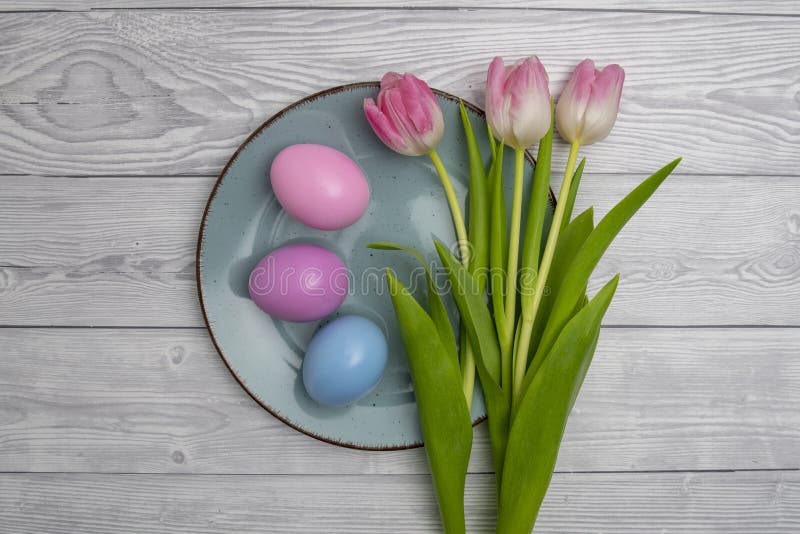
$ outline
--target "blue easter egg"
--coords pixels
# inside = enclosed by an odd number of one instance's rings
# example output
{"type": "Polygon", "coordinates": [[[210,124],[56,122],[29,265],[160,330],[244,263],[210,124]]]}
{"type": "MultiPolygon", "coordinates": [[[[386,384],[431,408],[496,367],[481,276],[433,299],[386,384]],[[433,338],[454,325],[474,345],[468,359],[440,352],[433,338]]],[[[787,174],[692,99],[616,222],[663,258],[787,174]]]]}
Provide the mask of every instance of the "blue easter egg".
{"type": "Polygon", "coordinates": [[[335,319],[318,330],[313,337],[306,352],[302,367],[303,382],[308,395],[317,402],[327,406],[344,406],[366,396],[379,382],[385,370],[388,357],[388,347],[383,331],[374,323],[368,319],[355,315],[347,315],[335,319]]]}

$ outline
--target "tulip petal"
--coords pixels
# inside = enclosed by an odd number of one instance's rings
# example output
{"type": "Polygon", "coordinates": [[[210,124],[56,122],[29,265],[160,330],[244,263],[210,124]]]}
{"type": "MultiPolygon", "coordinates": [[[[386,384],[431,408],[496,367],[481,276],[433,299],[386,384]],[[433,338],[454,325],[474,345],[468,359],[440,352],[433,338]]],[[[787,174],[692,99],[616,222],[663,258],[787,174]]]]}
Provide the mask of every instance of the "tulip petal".
{"type": "Polygon", "coordinates": [[[409,117],[402,91],[399,87],[388,92],[387,91],[384,111],[405,140],[406,148],[416,153],[422,154],[426,152],[420,145],[417,140],[416,129],[409,117]]]}
{"type": "Polygon", "coordinates": [[[397,129],[394,124],[381,110],[372,99],[364,99],[364,109],[367,119],[377,136],[388,146],[394,150],[403,153],[406,149],[406,145],[404,137],[397,129]]]}
{"type": "Polygon", "coordinates": [[[421,103],[432,108],[439,106],[437,99],[430,87],[423,81],[411,74],[407,74],[417,91],[418,96],[421,103]]]}
{"type": "Polygon", "coordinates": [[[551,113],[550,108],[550,97],[547,74],[538,58],[534,56],[523,61],[512,74],[507,85],[508,94],[510,95],[509,120],[512,130],[513,148],[525,148],[538,142],[549,130],[551,113]]]}
{"type": "Polygon", "coordinates": [[[506,115],[505,94],[506,70],[502,57],[495,57],[491,63],[487,73],[486,96],[486,110],[487,120],[496,138],[502,140],[508,132],[507,124],[505,120],[506,115]]]}
{"type": "Polygon", "coordinates": [[[624,70],[618,65],[609,65],[598,74],[593,85],[589,104],[586,109],[584,118],[583,137],[584,143],[589,144],[599,141],[607,137],[616,121],[624,78],[624,70]]]}
{"type": "Polygon", "coordinates": [[[398,73],[390,71],[390,72],[385,73],[381,80],[380,86],[381,92],[396,87],[399,82],[403,76],[398,73]]]}
{"type": "Polygon", "coordinates": [[[444,130],[444,121],[437,99],[425,82],[410,74],[401,75],[395,72],[388,72],[381,78],[381,88],[377,97],[377,103],[371,99],[364,100],[364,109],[368,120],[379,137],[388,147],[404,155],[420,155],[430,152],[440,143],[444,130]]]}
{"type": "Polygon", "coordinates": [[[522,149],[532,145],[539,141],[549,129],[551,113],[550,108],[550,97],[547,73],[536,55],[517,61],[513,66],[505,67],[502,58],[496,57],[492,62],[487,73],[487,120],[496,138],[516,149],[522,149]]]}
{"type": "Polygon", "coordinates": [[[594,65],[594,62],[590,59],[585,59],[577,66],[570,81],[573,90],[572,97],[576,103],[580,114],[582,114],[589,102],[591,95],[591,88],[597,76],[598,72],[594,65]]]}
{"type": "Polygon", "coordinates": [[[596,75],[593,60],[585,59],[576,66],[558,101],[556,108],[556,125],[559,132],[567,141],[572,142],[578,141],[582,133],[584,115],[591,96],[591,87],[596,75]]]}
{"type": "Polygon", "coordinates": [[[498,111],[504,97],[505,73],[505,69],[503,59],[498,56],[493,59],[490,65],[487,73],[486,92],[486,104],[487,112],[494,113],[498,111]]]}
{"type": "Polygon", "coordinates": [[[377,105],[380,109],[384,109],[386,96],[390,91],[396,87],[401,77],[401,75],[395,72],[388,72],[381,78],[380,89],[377,99],[377,105]]]}
{"type": "Polygon", "coordinates": [[[415,133],[422,134],[430,131],[433,127],[432,118],[429,112],[430,108],[430,100],[425,92],[419,87],[419,83],[425,84],[412,75],[406,74],[400,86],[400,91],[406,112],[405,116],[407,117],[415,133]]]}

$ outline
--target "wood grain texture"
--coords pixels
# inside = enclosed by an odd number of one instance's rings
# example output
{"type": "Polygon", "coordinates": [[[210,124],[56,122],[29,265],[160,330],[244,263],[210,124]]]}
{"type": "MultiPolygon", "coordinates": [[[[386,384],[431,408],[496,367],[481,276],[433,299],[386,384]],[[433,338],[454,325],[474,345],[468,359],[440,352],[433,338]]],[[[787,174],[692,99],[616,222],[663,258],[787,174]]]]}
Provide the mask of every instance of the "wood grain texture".
{"type": "MultiPolygon", "coordinates": [[[[355,451],[319,442],[288,428],[253,402],[232,378],[203,330],[25,329],[0,329],[0,344],[6,357],[0,359],[0,471],[274,474],[427,474],[423,451],[369,452],[355,451]]],[[[797,357],[800,329],[655,329],[604,329],[595,359],[570,420],[556,469],[561,472],[741,469],[800,469],[800,361],[797,357]]],[[[492,472],[487,435],[483,424],[478,427],[470,472],[492,472]]]]}
{"type": "Polygon", "coordinates": [[[677,12],[743,14],[795,15],[800,14],[800,6],[793,0],[740,1],[734,0],[673,0],[668,2],[658,0],[503,0],[328,0],[113,0],[0,0],[0,10],[15,11],[42,10],[75,11],[98,9],[143,8],[149,9],[164,8],[268,8],[283,7],[304,8],[313,7],[324,8],[341,7],[377,9],[382,8],[434,8],[438,9],[485,8],[564,9],[597,11],[610,10],[645,12],[677,12]]]}
{"type": "MultiPolygon", "coordinates": [[[[379,77],[385,70],[414,70],[435,86],[480,103],[486,64],[496,52],[511,58],[539,52],[558,91],[573,65],[590,53],[601,63],[619,61],[628,73],[620,119],[610,139],[584,151],[590,162],[576,209],[594,204],[600,216],[647,174],[676,155],[686,156],[679,170],[623,233],[599,267],[589,291],[619,270],[624,274],[593,364],[573,412],[536,532],[649,532],[792,533],[800,531],[800,321],[795,310],[800,299],[800,3],[795,1],[513,0],[308,0],[0,0],[0,33],[0,534],[98,532],[370,532],[438,532],[439,525],[423,450],[365,453],[324,444],[288,428],[252,401],[228,373],[203,328],[195,291],[194,254],[197,226],[214,177],[241,141],[272,113],[302,96],[336,84],[379,77]],[[792,328],[694,328],[705,325],[784,325],[792,328]]],[[[477,431],[466,496],[470,532],[490,531],[493,517],[493,482],[485,424],[477,431]]],[[[565,146],[557,146],[556,165],[563,166],[565,146]]]]}
{"type": "MultiPolygon", "coordinates": [[[[110,178],[0,177],[0,324],[28,325],[197,327],[203,324],[196,297],[194,263],[197,226],[214,179],[185,177],[110,178]]],[[[618,271],[623,277],[605,324],[694,325],[800,325],[800,317],[794,312],[800,297],[800,181],[794,177],[696,176],[672,176],[623,231],[598,268],[591,286],[592,291],[618,271]]],[[[635,175],[586,175],[577,202],[576,210],[595,204],[597,220],[644,177],[635,175]]]]}
{"type": "MultiPolygon", "coordinates": [[[[0,531],[15,534],[181,532],[263,532],[280,534],[317,532],[326,534],[353,533],[439,532],[440,528],[428,476],[342,477],[209,476],[201,477],[138,475],[18,475],[0,475],[0,517],[4,518],[0,531]]],[[[686,532],[795,534],[800,526],[800,476],[797,472],[773,473],[733,473],[604,475],[588,474],[556,475],[542,507],[536,533],[669,533],[686,532]]],[[[469,475],[465,497],[469,532],[489,532],[493,523],[494,508],[490,505],[494,483],[491,475],[469,475]]]]}
{"type": "MultiPolygon", "coordinates": [[[[628,70],[621,114],[610,139],[586,150],[593,170],[601,172],[650,172],[675,156],[686,156],[680,172],[701,173],[796,175],[800,160],[800,105],[800,17],[735,17],[685,14],[507,10],[415,10],[312,10],[133,11],[5,14],[0,23],[0,173],[69,175],[100,174],[215,174],[246,135],[277,110],[300,97],[333,85],[378,77],[386,70],[414,70],[435,86],[481,103],[486,65],[496,52],[512,58],[538,51],[549,68],[553,89],[558,90],[574,65],[590,53],[601,63],[621,61],[628,70]]],[[[556,163],[564,163],[562,149],[556,163]]]]}

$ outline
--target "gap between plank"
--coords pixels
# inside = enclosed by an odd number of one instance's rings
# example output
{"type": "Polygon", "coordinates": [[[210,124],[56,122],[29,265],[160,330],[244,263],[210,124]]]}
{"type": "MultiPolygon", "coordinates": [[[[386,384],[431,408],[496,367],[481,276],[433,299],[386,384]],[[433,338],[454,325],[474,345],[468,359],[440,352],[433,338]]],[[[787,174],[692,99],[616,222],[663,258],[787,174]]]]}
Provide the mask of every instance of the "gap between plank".
{"type": "MultiPolygon", "coordinates": [[[[11,178],[93,179],[162,179],[179,178],[200,179],[219,178],[220,174],[194,174],[190,173],[184,174],[82,174],[71,175],[67,174],[26,174],[0,173],[0,179],[11,178]]],[[[719,178],[732,178],[741,177],[745,178],[786,179],[800,178],[800,174],[764,174],[742,173],[691,173],[673,172],[669,176],[678,177],[719,178]]],[[[584,176],[626,176],[639,175],[646,176],[646,172],[598,172],[588,171],[583,173],[584,176]]]]}
{"type": "Polygon", "coordinates": [[[274,5],[272,6],[206,6],[188,7],[174,6],[152,7],[145,6],[133,7],[109,7],[72,10],[64,9],[8,10],[0,10],[0,13],[15,14],[42,13],[78,13],[128,11],[274,11],[278,10],[293,11],[443,11],[519,11],[562,12],[608,13],[633,14],[663,14],[670,15],[756,17],[784,18],[799,18],[800,14],[780,13],[731,12],[715,11],[684,10],[613,8],[559,8],[555,7],[485,6],[463,7],[439,6],[386,6],[377,8],[369,6],[314,6],[274,5]]]}
{"type": "MultiPolygon", "coordinates": [[[[82,329],[89,330],[196,330],[201,331],[206,330],[206,326],[157,326],[153,325],[147,326],[117,325],[56,325],[4,324],[0,324],[0,329],[46,329],[50,330],[61,329],[78,330],[82,329]]],[[[652,325],[644,324],[640,325],[628,324],[603,324],[602,329],[705,329],[709,330],[716,329],[799,329],[800,325],[759,325],[753,324],[691,325],[652,325]]]]}
{"type": "MultiPolygon", "coordinates": [[[[104,472],[82,471],[0,471],[0,475],[73,475],[77,476],[86,475],[113,476],[171,476],[220,477],[340,477],[346,476],[369,477],[429,477],[429,473],[354,473],[350,474],[334,473],[203,473],[177,472],[104,472]]],[[[575,470],[571,471],[555,470],[554,474],[562,475],[583,474],[638,475],[666,474],[751,473],[798,472],[800,468],[749,468],[744,469],[650,470],[632,470],[628,471],[616,470],[603,471],[575,470]]],[[[467,473],[471,475],[493,475],[494,471],[477,471],[467,473]]]]}

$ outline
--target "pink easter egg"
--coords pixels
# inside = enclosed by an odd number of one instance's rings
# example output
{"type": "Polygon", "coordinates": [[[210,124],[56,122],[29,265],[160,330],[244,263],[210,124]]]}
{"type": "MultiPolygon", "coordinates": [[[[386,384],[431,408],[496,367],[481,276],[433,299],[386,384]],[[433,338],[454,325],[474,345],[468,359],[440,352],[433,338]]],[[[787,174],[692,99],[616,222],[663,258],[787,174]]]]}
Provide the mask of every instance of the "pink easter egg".
{"type": "Polygon", "coordinates": [[[270,179],[273,191],[282,207],[297,220],[311,227],[323,230],[339,230],[352,224],[360,218],[367,208],[370,194],[366,177],[356,163],[342,152],[326,146],[314,144],[296,144],[284,148],[273,160],[270,171],[270,179]]]}

